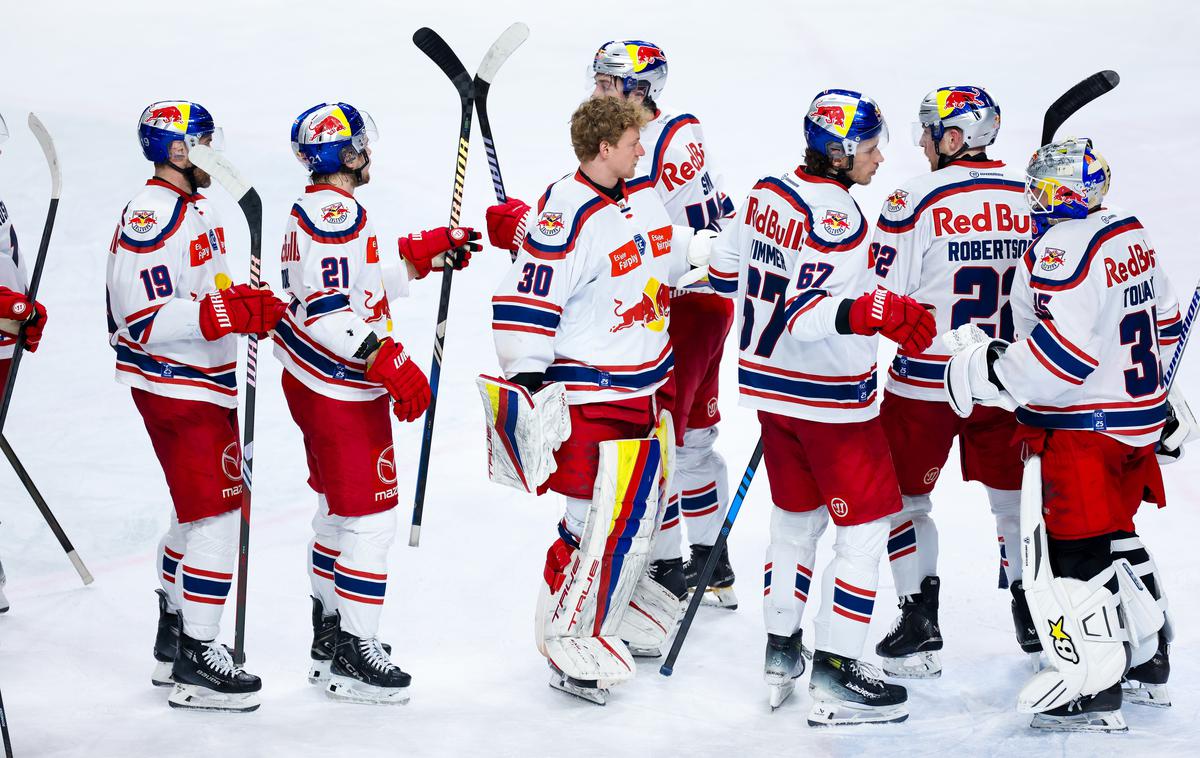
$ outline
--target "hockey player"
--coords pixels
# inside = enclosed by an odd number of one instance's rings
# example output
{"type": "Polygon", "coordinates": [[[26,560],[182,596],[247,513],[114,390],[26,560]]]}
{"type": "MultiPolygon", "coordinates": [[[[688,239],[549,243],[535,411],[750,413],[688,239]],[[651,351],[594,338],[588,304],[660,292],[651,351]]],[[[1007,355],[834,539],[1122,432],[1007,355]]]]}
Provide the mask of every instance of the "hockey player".
{"type": "MultiPolygon", "coordinates": [[[[23,260],[20,256],[17,235],[6,206],[0,200],[0,393],[8,378],[17,333],[22,323],[26,324],[26,337],[25,348],[31,352],[36,351],[47,319],[46,308],[39,302],[31,302],[25,295],[27,279],[23,260]]],[[[3,591],[7,579],[0,563],[0,613],[6,612],[11,607],[3,591]]],[[[4,119],[0,114],[0,144],[8,139],[8,131],[4,119]]]]}
{"type": "MultiPolygon", "coordinates": [[[[1048,542],[1048,566],[1027,579],[1025,594],[1050,667],[1034,677],[1019,694],[1018,709],[1035,713],[1032,727],[1053,730],[1125,731],[1120,681],[1129,664],[1128,680],[1149,685],[1165,685],[1172,628],[1160,577],[1132,522],[1141,500],[1166,504],[1154,443],[1175,453],[1194,427],[1190,410],[1174,390],[1169,397],[1161,382],[1162,349],[1177,342],[1181,329],[1179,308],[1157,254],[1139,218],[1103,202],[1110,185],[1110,168],[1088,139],[1072,138],[1040,147],[1027,166],[1027,199],[1040,236],[1024,258],[1011,296],[1016,341],[1008,342],[963,325],[954,333],[946,383],[947,399],[962,418],[978,403],[1015,409],[1033,458],[1027,466],[1023,532],[1032,543],[1043,543],[1041,513],[1048,542]],[[1164,435],[1169,407],[1178,419],[1164,435]]],[[[1034,561],[1041,557],[1040,544],[1032,544],[1034,561]]]]}
{"type": "Polygon", "coordinates": [[[759,180],[749,194],[735,223],[719,236],[713,247],[709,278],[717,292],[741,302],[739,376],[741,404],[759,410],[764,457],[774,505],[765,570],[764,616],[768,635],[765,669],[772,707],[780,706],[803,671],[801,620],[810,589],[817,544],[830,516],[837,526],[835,556],[822,575],[824,603],[818,613],[810,690],[815,702],[808,721],[813,725],[900,721],[907,717],[905,688],[883,682],[876,669],[860,661],[873,608],[880,561],[888,535],[890,516],[901,509],[898,485],[876,407],[877,334],[898,342],[903,350],[919,352],[928,348],[934,335],[934,318],[912,298],[877,288],[868,250],[868,224],[848,190],[869,183],[881,162],[887,129],[876,102],[854,91],[833,88],[817,94],[804,120],[805,162],[795,170],[759,180]]]}
{"type": "Polygon", "coordinates": [[[261,681],[235,664],[227,648],[216,641],[237,551],[240,507],[243,490],[237,420],[236,334],[268,333],[280,318],[285,305],[267,288],[232,283],[226,259],[224,231],[213,209],[198,191],[212,183],[208,174],[188,161],[189,149],[197,144],[220,146],[221,133],[207,109],[185,100],[151,103],[140,116],[138,134],[144,156],[154,163],[154,175],[125,207],[111,245],[106,273],[110,342],[116,353],[116,381],[129,386],[167,480],[174,507],[169,528],[160,544],[160,613],[154,684],[175,687],[168,700],[173,707],[242,711],[256,710],[261,681]]]}
{"type": "Polygon", "coordinates": [[[275,354],[284,365],[283,390],[293,418],[302,433],[311,486],[318,500],[309,550],[309,575],[313,592],[313,638],[309,681],[324,687],[332,698],[364,703],[397,704],[407,702],[411,677],[389,659],[390,648],[377,639],[387,580],[387,555],[396,531],[397,473],[388,406],[402,422],[418,419],[431,401],[427,378],[391,332],[390,300],[407,295],[408,277],[420,278],[440,266],[451,249],[459,250],[458,267],[464,267],[480,235],[465,227],[438,228],[399,239],[399,250],[409,269],[401,272],[399,259],[379,252],[378,238],[363,206],[355,199],[356,190],[370,181],[371,144],[377,137],[371,116],[345,103],[324,103],[305,110],[291,125],[291,146],[298,160],[310,173],[309,185],[290,210],[281,254],[283,285],[291,300],[276,332],[275,354]]]}
{"type": "MultiPolygon", "coordinates": [[[[706,262],[710,233],[672,224],[664,205],[647,181],[635,189],[628,184],[644,151],[638,137],[647,117],[641,105],[615,97],[586,100],[571,117],[571,140],[580,168],[550,186],[541,198],[518,257],[493,297],[493,332],[504,381],[482,379],[489,404],[489,433],[506,446],[508,483],[519,479],[525,490],[551,490],[566,497],[566,512],[547,557],[536,620],[536,642],[552,669],[551,686],[597,703],[605,703],[608,687],[632,677],[636,668],[625,642],[662,644],[679,612],[678,598],[644,576],[651,540],[662,518],[674,444],[665,392],[674,362],[667,330],[671,307],[670,286],[696,262],[706,262]],[[565,393],[570,423],[556,409],[565,393]]],[[[494,480],[500,465],[494,444],[491,469],[494,480]]]]}
{"type": "MultiPolygon", "coordinates": [[[[651,574],[682,600],[688,589],[693,589],[719,532],[729,504],[727,471],[724,459],[714,448],[720,416],[718,406],[718,367],[733,316],[732,303],[706,288],[672,289],[670,332],[674,357],[675,398],[672,409],[677,439],[675,486],[652,551],[651,574]],[[682,562],[680,514],[689,534],[692,554],[686,566],[682,562]]],[[[592,97],[617,96],[643,106],[647,121],[640,135],[646,154],[639,159],[635,177],[627,184],[632,191],[651,184],[666,207],[673,224],[718,232],[733,214],[733,205],[720,187],[709,158],[699,120],[693,114],[672,112],[657,103],[668,79],[667,57],[660,46],[637,40],[605,42],[594,55],[589,84],[592,97]]],[[[522,240],[513,238],[529,212],[528,204],[513,198],[488,210],[489,239],[498,247],[515,250],[522,240]]],[[[736,608],[737,600],[733,589],[734,575],[726,547],[722,552],[704,600],[729,609],[736,608]]],[[[635,654],[658,655],[658,648],[650,650],[634,649],[635,654]]]]}
{"type": "MultiPolygon", "coordinates": [[[[1031,241],[1031,221],[1023,198],[1024,182],[985,154],[1000,130],[1000,108],[986,91],[979,87],[952,86],[932,90],[921,102],[913,140],[929,160],[930,171],[894,189],[882,209],[872,247],[877,278],[890,291],[910,296],[935,311],[939,334],[965,323],[974,323],[991,336],[1012,340],[1012,318],[1008,300],[1016,265],[1031,241]]],[[[1022,466],[1013,413],[997,408],[979,407],[964,421],[944,404],[943,374],[949,351],[939,338],[927,350],[915,353],[901,349],[892,363],[880,415],[899,480],[903,508],[892,520],[888,551],[901,613],[891,630],[876,646],[885,672],[896,677],[929,678],[941,675],[938,605],[940,580],[937,574],[938,532],[930,515],[932,491],[957,436],[965,479],[983,483],[995,517],[1005,584],[1011,588],[1018,641],[1030,653],[1041,649],[1024,603],[1020,580],[1019,513],[1022,466]]]]}

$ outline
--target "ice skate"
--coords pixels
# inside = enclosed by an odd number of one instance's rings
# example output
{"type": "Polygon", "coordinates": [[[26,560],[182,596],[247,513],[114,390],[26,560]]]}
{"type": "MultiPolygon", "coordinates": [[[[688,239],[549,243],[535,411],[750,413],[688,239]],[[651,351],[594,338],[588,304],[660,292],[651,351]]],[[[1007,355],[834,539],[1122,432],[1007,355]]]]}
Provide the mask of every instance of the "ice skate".
{"type": "Polygon", "coordinates": [[[888,723],[901,722],[909,718],[906,706],[907,693],[904,687],[884,682],[878,669],[855,659],[845,658],[818,650],[814,654],[809,689],[815,702],[807,719],[810,726],[844,725],[864,723],[888,723]]]}
{"type": "Polygon", "coordinates": [[[335,653],[329,669],[329,680],[325,691],[331,698],[355,703],[388,705],[407,703],[410,696],[408,688],[412,678],[391,661],[387,652],[377,638],[359,638],[339,628],[336,632],[335,653]]]}
{"type": "MultiPolygon", "coordinates": [[[[329,679],[329,672],[336,642],[336,636],[340,622],[340,617],[337,611],[326,615],[322,602],[317,598],[312,596],[313,604],[312,618],[313,630],[313,641],[310,650],[311,664],[308,677],[309,684],[324,685],[329,679]]],[[[392,649],[389,643],[381,643],[385,653],[390,656],[392,649]]]]}
{"type": "Polygon", "coordinates": [[[552,663],[550,663],[551,672],[550,687],[586,701],[602,706],[606,704],[609,690],[600,686],[596,680],[581,680],[566,675],[552,663]]]}
{"type": "Polygon", "coordinates": [[[902,596],[899,603],[900,615],[889,633],[876,645],[876,653],[882,657],[881,665],[884,672],[894,678],[927,679],[940,677],[942,669],[938,652],[943,645],[938,624],[938,609],[940,582],[936,576],[924,578],[921,583],[921,591],[913,595],[902,596]]]}
{"type": "Polygon", "coordinates": [[[1035,673],[1042,668],[1042,647],[1025,598],[1022,580],[1016,580],[1009,587],[1013,597],[1011,604],[1012,613],[1017,642],[1023,651],[1028,654],[1032,668],[1035,673]]]}
{"type": "Polygon", "coordinates": [[[257,694],[261,689],[261,679],[246,672],[234,663],[228,648],[213,641],[206,642],[181,634],[179,640],[179,651],[173,666],[174,691],[168,698],[169,705],[176,708],[238,712],[255,711],[260,705],[257,694]]]}
{"type": "Polygon", "coordinates": [[[168,610],[167,595],[163,590],[157,589],[159,612],[158,627],[154,647],[155,668],[152,673],[152,685],[162,687],[173,686],[172,670],[179,646],[180,626],[179,614],[168,610]]]}
{"type": "Polygon", "coordinates": [[[811,654],[802,646],[802,631],[798,631],[790,636],[769,634],[766,648],[764,670],[764,679],[768,687],[770,707],[773,711],[780,707],[793,693],[796,681],[805,671],[805,658],[811,654]]]}
{"type": "Polygon", "coordinates": [[[1128,728],[1121,712],[1122,692],[1120,684],[1113,686],[1095,695],[1080,697],[1064,705],[1046,712],[1035,714],[1030,726],[1035,729],[1060,732],[1127,732],[1128,728]]]}
{"type": "Polygon", "coordinates": [[[1167,686],[1170,669],[1169,658],[1169,646],[1160,631],[1158,647],[1154,655],[1149,660],[1130,669],[1121,683],[1123,699],[1129,703],[1154,707],[1170,707],[1171,703],[1167,686]]]}
{"type": "MultiPolygon", "coordinates": [[[[723,546],[714,571],[702,599],[702,604],[733,610],[738,607],[738,600],[733,587],[735,576],[729,560],[727,546],[723,546]]],[[[691,555],[684,568],[688,591],[694,591],[698,584],[700,574],[714,546],[696,544],[691,546],[691,555]]]]}

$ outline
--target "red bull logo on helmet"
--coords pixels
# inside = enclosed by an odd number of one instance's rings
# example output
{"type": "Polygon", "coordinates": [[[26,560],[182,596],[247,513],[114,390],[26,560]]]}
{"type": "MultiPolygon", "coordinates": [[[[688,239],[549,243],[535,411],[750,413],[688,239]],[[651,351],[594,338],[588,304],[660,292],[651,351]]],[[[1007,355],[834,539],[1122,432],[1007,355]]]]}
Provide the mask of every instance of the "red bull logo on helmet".
{"type": "Polygon", "coordinates": [[[850,227],[847,213],[829,210],[822,221],[822,225],[825,231],[831,235],[835,236],[839,236],[845,233],[850,227]]]}
{"type": "Polygon", "coordinates": [[[539,216],[538,225],[538,229],[544,236],[554,236],[561,232],[564,227],[563,216],[562,212],[544,212],[539,216]]]}
{"type": "Polygon", "coordinates": [[[985,102],[980,96],[980,90],[973,88],[961,90],[953,90],[947,93],[942,107],[942,116],[947,115],[968,106],[981,107],[985,107],[985,102]]]}
{"type": "Polygon", "coordinates": [[[186,130],[189,113],[189,106],[185,103],[173,103],[169,104],[160,104],[150,108],[142,122],[148,125],[163,129],[170,129],[182,132],[186,130]]]}
{"type": "Polygon", "coordinates": [[[321,208],[321,215],[322,221],[331,224],[342,224],[347,220],[349,211],[342,202],[337,202],[321,208]]]}
{"type": "Polygon", "coordinates": [[[666,56],[658,46],[648,45],[627,44],[626,47],[633,65],[633,72],[639,73],[661,62],[666,63],[666,56]]]}
{"type": "Polygon", "coordinates": [[[1064,205],[1072,205],[1085,206],[1086,204],[1082,195],[1076,192],[1066,185],[1059,185],[1054,191],[1052,198],[1052,206],[1064,205]]]}
{"type": "Polygon", "coordinates": [[[1065,264],[1065,251],[1061,249],[1047,247],[1043,251],[1042,257],[1039,266],[1046,271],[1052,271],[1065,264]]]}
{"type": "Polygon", "coordinates": [[[145,233],[151,230],[157,223],[155,212],[150,210],[134,210],[130,216],[129,223],[132,229],[139,234],[145,233]]]}
{"type": "Polygon", "coordinates": [[[845,109],[841,106],[827,105],[817,106],[812,116],[824,119],[829,126],[844,127],[846,122],[845,109]]]}
{"type": "Polygon", "coordinates": [[[620,321],[609,329],[613,333],[639,325],[656,332],[662,332],[667,326],[670,310],[670,288],[651,277],[645,286],[639,298],[633,305],[626,307],[626,303],[615,299],[614,314],[620,321]]]}
{"type": "Polygon", "coordinates": [[[351,132],[348,123],[341,114],[340,109],[336,109],[311,123],[309,127],[309,142],[314,143],[330,141],[340,136],[350,136],[351,132]]]}

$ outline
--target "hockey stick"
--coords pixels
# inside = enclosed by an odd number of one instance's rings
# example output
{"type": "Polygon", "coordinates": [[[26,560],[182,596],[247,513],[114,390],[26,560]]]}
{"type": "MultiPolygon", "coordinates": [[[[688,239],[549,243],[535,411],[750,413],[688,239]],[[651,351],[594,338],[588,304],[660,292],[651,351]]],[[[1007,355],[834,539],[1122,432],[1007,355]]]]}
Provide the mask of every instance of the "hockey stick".
{"type": "Polygon", "coordinates": [[[5,753],[6,758],[13,758],[13,754],[8,726],[7,715],[0,695],[0,733],[2,736],[5,753]]]}
{"type": "Polygon", "coordinates": [[[1162,380],[1162,384],[1169,392],[1172,386],[1180,360],[1184,352],[1193,322],[1200,306],[1200,284],[1198,284],[1194,292],[1181,328],[1180,336],[1171,360],[1162,380]]]}
{"type": "MultiPolygon", "coordinates": [[[[507,202],[507,196],[500,168],[487,109],[487,98],[490,87],[500,66],[511,52],[521,45],[528,38],[529,32],[528,26],[518,21],[510,26],[501,39],[508,36],[510,40],[507,51],[497,51],[496,44],[486,55],[474,79],[475,107],[490,169],[497,204],[507,202]]],[[[510,255],[515,262],[517,254],[515,251],[510,255]]]]}
{"type": "MultiPolygon", "coordinates": [[[[53,140],[43,124],[34,114],[30,113],[28,117],[28,125],[38,142],[44,154],[49,170],[52,184],[49,205],[35,264],[26,296],[31,302],[35,302],[41,279],[54,225],[62,187],[61,170],[53,140]]],[[[18,330],[9,373],[3,391],[3,397],[0,403],[0,432],[4,427],[19,367],[26,342],[27,322],[22,322],[18,330]]]]}
{"type": "MultiPolygon", "coordinates": [[[[447,44],[437,33],[425,26],[413,34],[413,43],[434,62],[452,82],[459,94],[461,107],[460,131],[449,226],[459,225],[469,146],[474,95],[474,85],[464,66],[447,44]]],[[[453,266],[444,266],[436,328],[433,361],[429,377],[431,398],[425,417],[409,545],[415,547],[419,544],[432,444],[432,435],[438,397],[453,270],[453,266]]],[[[521,24],[514,24],[499,37],[485,55],[481,69],[489,72],[489,82],[503,62],[528,36],[528,29],[521,24]]]]}
{"type": "MultiPolygon", "coordinates": [[[[247,602],[248,554],[252,492],[252,467],[253,461],[258,335],[249,334],[247,341],[246,385],[242,453],[242,472],[244,489],[241,510],[241,527],[239,544],[234,656],[234,661],[240,665],[245,662],[245,619],[247,602]]],[[[225,156],[204,145],[195,145],[189,151],[189,159],[209,174],[235,198],[245,217],[249,228],[250,242],[250,287],[258,288],[261,283],[262,204],[258,193],[241,175],[225,156]]]]}
{"type": "Polygon", "coordinates": [[[1120,82],[1119,74],[1111,70],[1104,70],[1092,75],[1075,85],[1056,100],[1046,111],[1043,126],[1041,146],[1053,142],[1055,133],[1070,116],[1095,99],[1115,88],[1120,82]]]}
{"type": "Polygon", "coordinates": [[[699,575],[696,588],[693,592],[686,611],[665,662],[660,668],[660,675],[671,676],[677,658],[718,562],[740,508],[747,494],[763,455],[763,442],[760,436],[718,536],[699,575]]]}

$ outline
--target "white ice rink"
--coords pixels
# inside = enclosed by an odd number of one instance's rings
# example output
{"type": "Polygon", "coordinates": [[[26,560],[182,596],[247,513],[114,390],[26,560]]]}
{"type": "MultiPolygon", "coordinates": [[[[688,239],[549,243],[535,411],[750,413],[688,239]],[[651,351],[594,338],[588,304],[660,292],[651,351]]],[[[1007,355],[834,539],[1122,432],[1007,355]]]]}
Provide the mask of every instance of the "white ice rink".
{"type": "MultiPolygon", "coordinates": [[[[509,194],[530,200],[574,165],[567,133],[568,114],[584,95],[585,70],[598,44],[611,38],[648,38],[665,48],[672,68],[663,104],[696,113],[705,124],[707,156],[738,204],[758,176],[795,167],[802,155],[801,118],[814,93],[830,85],[861,89],[879,100],[893,132],[884,167],[856,197],[871,219],[894,184],[928,168],[906,137],[920,98],[938,84],[984,85],[1003,107],[1004,125],[992,154],[1021,168],[1036,145],[1044,109],[1062,90],[1103,67],[1119,71],[1122,85],[1078,115],[1062,131],[1090,135],[1114,169],[1111,201],[1139,214],[1185,303],[1200,273],[1194,220],[1200,163],[1199,9],[1195,3],[865,2],[408,3],[396,2],[13,2],[0,12],[0,108],[13,132],[0,157],[0,189],[30,258],[36,250],[49,188],[42,156],[23,122],[36,110],[57,141],[66,185],[40,297],[52,314],[40,351],[24,360],[6,433],[97,579],[84,589],[13,474],[0,465],[0,544],[13,608],[0,619],[0,680],[17,756],[540,756],[977,755],[1194,754],[1200,733],[1196,535],[1200,534],[1200,445],[1165,473],[1171,508],[1141,513],[1139,528],[1162,570],[1176,620],[1171,710],[1126,706],[1126,736],[1049,736],[1030,733],[1014,702],[1027,670],[1013,639],[1007,593],[996,590],[997,558],[992,521],[981,486],[961,484],[953,460],[933,498],[942,540],[944,677],[909,686],[911,719],[902,725],[820,732],[805,726],[806,692],[771,714],[762,680],[761,570],[770,502],[764,475],[756,480],[730,540],[742,606],[734,614],[703,608],[671,679],[649,664],[600,709],[551,690],[531,636],[535,591],[560,508],[555,498],[527,498],[488,484],[475,375],[495,371],[488,299],[509,258],[489,248],[455,281],[422,547],[405,546],[419,443],[419,425],[396,426],[403,529],[394,548],[382,634],[414,681],[411,705],[386,709],[333,703],[305,681],[310,633],[306,547],[315,497],[306,486],[302,444],[279,389],[279,364],[264,350],[260,365],[248,622],[249,669],[263,677],[262,709],[246,716],[172,711],[149,680],[156,613],[155,547],[170,508],[166,486],[126,387],[115,384],[104,318],[104,257],[121,209],[150,173],[134,137],[137,115],[150,101],[181,97],[204,103],[224,128],[229,158],[257,185],[266,209],[264,259],[267,278],[278,286],[278,244],[288,209],[306,181],[287,144],[291,119],[317,101],[344,100],[371,112],[380,128],[369,185],[358,193],[383,239],[447,222],[459,103],[446,78],[409,40],[425,24],[441,33],[472,71],[493,39],[515,19],[528,23],[533,34],[498,75],[489,107],[509,194]]],[[[731,343],[725,368],[720,447],[736,479],[755,444],[756,420],[736,403],[731,343]]],[[[428,369],[439,284],[429,280],[395,309],[401,339],[428,369]]],[[[478,131],[472,142],[464,221],[479,226],[493,193],[478,131]]],[[[234,272],[248,272],[245,224],[229,197],[216,187],[208,193],[223,212],[234,272]]],[[[884,567],[870,646],[885,632],[895,613],[890,573],[884,567]]],[[[1180,384],[1200,408],[1200,354],[1185,362],[1180,384]]],[[[233,599],[224,619],[232,637],[233,599]]]]}

